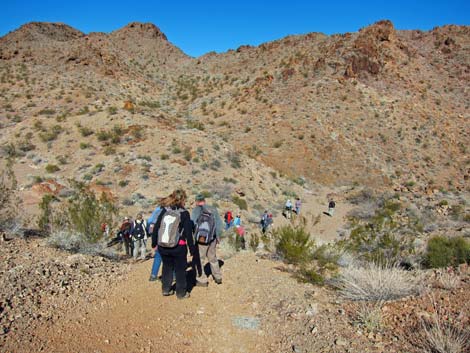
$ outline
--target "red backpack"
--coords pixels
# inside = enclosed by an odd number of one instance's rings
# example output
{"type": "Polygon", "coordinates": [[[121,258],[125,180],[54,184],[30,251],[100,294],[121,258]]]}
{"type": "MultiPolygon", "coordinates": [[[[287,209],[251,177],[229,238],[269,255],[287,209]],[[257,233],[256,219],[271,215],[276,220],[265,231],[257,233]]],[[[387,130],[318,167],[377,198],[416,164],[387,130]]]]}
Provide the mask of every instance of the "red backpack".
{"type": "Polygon", "coordinates": [[[227,211],[225,215],[226,224],[227,223],[231,223],[232,219],[232,215],[231,211],[227,211]]]}

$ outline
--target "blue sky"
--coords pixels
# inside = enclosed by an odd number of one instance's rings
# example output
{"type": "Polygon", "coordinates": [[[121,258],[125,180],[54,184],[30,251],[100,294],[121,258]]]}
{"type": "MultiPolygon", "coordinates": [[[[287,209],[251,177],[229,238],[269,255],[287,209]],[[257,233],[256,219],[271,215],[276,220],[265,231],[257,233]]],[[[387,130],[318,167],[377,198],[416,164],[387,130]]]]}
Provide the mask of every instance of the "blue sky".
{"type": "Polygon", "coordinates": [[[373,1],[318,1],[310,0],[273,1],[261,0],[215,1],[211,0],[177,1],[165,0],[130,1],[118,0],[113,1],[85,0],[70,1],[45,0],[41,1],[25,0],[7,0],[1,5],[0,20],[0,37],[26,23],[33,21],[62,22],[86,33],[93,31],[110,32],[134,21],[154,23],[165,33],[170,41],[189,55],[198,56],[211,51],[222,52],[245,44],[256,45],[292,34],[303,34],[311,32],[321,32],[327,34],[354,32],[381,19],[390,19],[397,29],[418,29],[427,30],[446,24],[470,25],[470,0],[425,1],[421,0],[373,1]]]}

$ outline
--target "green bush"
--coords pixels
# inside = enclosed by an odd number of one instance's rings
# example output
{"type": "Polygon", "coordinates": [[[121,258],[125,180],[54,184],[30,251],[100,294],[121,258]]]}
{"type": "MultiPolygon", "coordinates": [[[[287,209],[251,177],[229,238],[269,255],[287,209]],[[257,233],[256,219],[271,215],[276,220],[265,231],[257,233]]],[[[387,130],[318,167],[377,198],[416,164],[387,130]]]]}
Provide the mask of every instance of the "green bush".
{"type": "Polygon", "coordinates": [[[51,215],[52,213],[51,204],[55,199],[54,195],[49,194],[45,194],[42,198],[40,203],[39,204],[39,208],[41,211],[40,215],[38,219],[38,225],[39,229],[48,233],[52,230],[50,229],[51,225],[51,215]]]}
{"type": "Polygon", "coordinates": [[[238,206],[241,210],[248,210],[248,208],[246,200],[239,197],[235,195],[232,198],[232,202],[238,206]]]}
{"type": "Polygon", "coordinates": [[[306,231],[304,226],[298,226],[286,225],[273,230],[273,235],[276,242],[276,251],[286,262],[294,264],[301,264],[313,260],[313,253],[315,245],[314,241],[310,239],[310,234],[306,231]]]}
{"type": "Polygon", "coordinates": [[[160,159],[163,160],[167,160],[169,159],[169,155],[164,153],[163,153],[160,155],[160,159]]]}
{"type": "Polygon", "coordinates": [[[424,256],[424,263],[427,268],[438,268],[450,266],[457,266],[463,263],[470,263],[470,244],[464,237],[455,237],[451,238],[443,236],[435,236],[428,241],[426,252],[424,256]]]}
{"type": "Polygon", "coordinates": [[[250,248],[254,251],[256,251],[258,247],[260,242],[260,238],[258,234],[257,233],[253,233],[250,238],[249,243],[250,248]]]}
{"type": "Polygon", "coordinates": [[[45,168],[45,170],[49,173],[53,173],[58,171],[61,169],[56,165],[52,164],[48,164],[45,168]]]}
{"type": "Polygon", "coordinates": [[[112,224],[113,219],[117,213],[117,209],[112,200],[104,193],[102,193],[101,197],[97,198],[93,192],[85,188],[83,184],[77,184],[76,188],[77,191],[74,196],[69,202],[66,213],[70,229],[77,232],[85,239],[89,242],[95,242],[101,239],[103,235],[100,228],[102,223],[112,224]]]}

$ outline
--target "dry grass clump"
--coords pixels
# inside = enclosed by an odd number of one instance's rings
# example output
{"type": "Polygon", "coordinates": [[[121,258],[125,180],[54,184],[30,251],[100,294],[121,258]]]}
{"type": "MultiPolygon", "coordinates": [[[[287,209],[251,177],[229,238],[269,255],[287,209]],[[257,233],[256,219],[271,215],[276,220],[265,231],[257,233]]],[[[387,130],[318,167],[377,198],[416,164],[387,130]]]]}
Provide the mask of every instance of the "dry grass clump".
{"type": "Polygon", "coordinates": [[[365,266],[359,266],[354,264],[346,268],[342,269],[339,276],[333,283],[340,291],[342,296],[348,299],[356,301],[364,300],[367,301],[381,301],[394,300],[411,295],[419,294],[422,290],[422,280],[419,276],[412,272],[401,269],[395,265],[378,265],[374,263],[367,263],[365,266]]]}
{"type": "Polygon", "coordinates": [[[441,274],[440,273],[438,280],[439,285],[440,287],[448,290],[453,289],[455,289],[459,287],[461,282],[460,278],[457,274],[445,272],[441,274]]]}
{"type": "Polygon", "coordinates": [[[470,331],[467,330],[459,325],[456,320],[451,320],[448,315],[438,308],[434,301],[434,311],[429,319],[421,319],[422,329],[421,342],[426,352],[428,351],[440,353],[460,353],[467,352],[470,347],[470,331]]]}

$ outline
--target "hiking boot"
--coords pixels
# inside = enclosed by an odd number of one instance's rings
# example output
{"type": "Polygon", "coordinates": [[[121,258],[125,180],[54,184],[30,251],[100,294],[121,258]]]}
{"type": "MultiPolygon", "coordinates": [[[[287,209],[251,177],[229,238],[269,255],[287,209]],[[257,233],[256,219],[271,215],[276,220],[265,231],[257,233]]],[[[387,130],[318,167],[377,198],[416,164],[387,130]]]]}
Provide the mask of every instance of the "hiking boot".
{"type": "Polygon", "coordinates": [[[170,296],[175,294],[175,292],[172,288],[171,290],[167,292],[163,291],[163,296],[170,296]]]}
{"type": "Polygon", "coordinates": [[[219,285],[222,284],[222,279],[214,279],[215,283],[219,285]]]}
{"type": "Polygon", "coordinates": [[[191,293],[187,292],[182,296],[177,296],[178,299],[185,299],[190,298],[190,294],[191,293]]]}
{"type": "Polygon", "coordinates": [[[158,279],[157,276],[155,276],[151,275],[149,279],[149,281],[156,281],[158,279]]]}
{"type": "Polygon", "coordinates": [[[197,280],[196,285],[196,286],[201,287],[208,287],[209,283],[207,282],[198,282],[197,280]]]}

